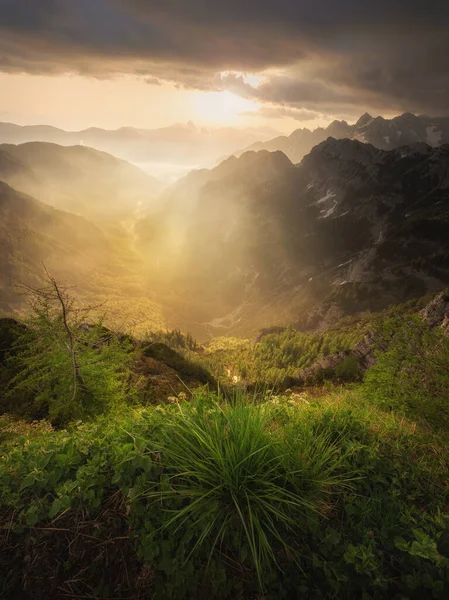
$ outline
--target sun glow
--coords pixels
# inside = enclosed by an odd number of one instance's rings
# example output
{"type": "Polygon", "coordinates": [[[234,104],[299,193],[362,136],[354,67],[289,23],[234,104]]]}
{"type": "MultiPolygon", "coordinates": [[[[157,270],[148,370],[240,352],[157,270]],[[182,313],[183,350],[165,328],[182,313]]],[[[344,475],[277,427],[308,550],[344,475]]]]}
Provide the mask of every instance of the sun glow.
{"type": "Polygon", "coordinates": [[[198,93],[194,100],[194,109],[197,115],[198,120],[216,125],[227,125],[237,123],[242,117],[244,113],[253,111],[257,109],[257,103],[243,98],[232,92],[228,91],[223,91],[219,92],[212,92],[198,93]]]}

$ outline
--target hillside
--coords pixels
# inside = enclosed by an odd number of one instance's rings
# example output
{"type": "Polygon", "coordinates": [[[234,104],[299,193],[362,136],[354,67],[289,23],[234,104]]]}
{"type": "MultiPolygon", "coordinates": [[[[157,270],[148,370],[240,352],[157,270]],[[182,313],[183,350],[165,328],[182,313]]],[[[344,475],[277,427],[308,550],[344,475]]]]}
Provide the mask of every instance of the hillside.
{"type": "Polygon", "coordinates": [[[139,337],[165,326],[170,310],[158,303],[153,291],[147,284],[142,272],[142,265],[133,249],[133,238],[119,225],[100,226],[83,217],[59,210],[12,188],[0,180],[0,315],[22,314],[26,307],[26,298],[17,286],[23,284],[40,288],[45,278],[43,263],[50,273],[60,281],[69,283],[73,288],[75,295],[87,305],[98,305],[98,314],[107,313],[107,324],[132,333],[139,337]]]}
{"type": "Polygon", "coordinates": [[[449,117],[431,117],[406,113],[391,119],[386,119],[380,116],[374,117],[365,112],[355,124],[349,124],[345,121],[334,121],[325,128],[318,128],[312,131],[306,128],[298,129],[288,136],[281,136],[265,142],[259,142],[248,147],[236,155],[249,150],[258,151],[263,150],[284,152],[293,162],[297,163],[316,145],[324,141],[329,137],[340,139],[346,138],[369,143],[379,149],[390,150],[406,145],[422,142],[434,147],[449,143],[449,117]]]}
{"type": "Polygon", "coordinates": [[[50,143],[31,142],[19,145],[4,144],[0,145],[0,179],[17,189],[57,208],[85,216],[97,220],[120,219],[129,218],[150,205],[161,189],[160,182],[146,174],[135,166],[108,154],[83,146],[68,147],[50,143]]]}
{"type": "Polygon", "coordinates": [[[14,283],[36,284],[42,271],[42,261],[58,278],[69,279],[74,283],[83,286],[94,271],[105,267],[111,247],[103,232],[93,224],[81,217],[58,210],[16,190],[0,180],[0,274],[1,308],[6,312],[18,303],[17,293],[14,289],[14,283]]]}
{"type": "MultiPolygon", "coordinates": [[[[70,336],[61,318],[61,307],[55,294],[38,301],[26,324],[0,318],[0,380],[3,392],[0,396],[0,587],[4,599],[58,600],[62,596],[88,597],[93,589],[98,597],[132,598],[252,600],[263,595],[268,600],[287,599],[300,588],[311,600],[419,598],[445,599],[449,590],[449,538],[447,525],[449,412],[447,401],[449,354],[449,295],[441,294],[420,310],[418,305],[398,306],[365,323],[348,322],[329,334],[309,336],[290,329],[251,341],[218,340],[204,347],[177,331],[156,335],[141,343],[106,329],[100,322],[80,323],[77,308],[62,289],[70,336]],[[312,386],[286,376],[281,387],[266,378],[272,365],[324,364],[336,348],[348,358],[339,366],[315,370],[312,386]],[[367,371],[355,369],[349,349],[367,326],[372,334],[374,359],[367,371]],[[69,336],[76,339],[77,372],[81,383],[74,386],[69,336]],[[221,378],[218,390],[214,372],[221,378]]],[[[54,292],[54,283],[47,281],[46,293],[54,292]]]]}

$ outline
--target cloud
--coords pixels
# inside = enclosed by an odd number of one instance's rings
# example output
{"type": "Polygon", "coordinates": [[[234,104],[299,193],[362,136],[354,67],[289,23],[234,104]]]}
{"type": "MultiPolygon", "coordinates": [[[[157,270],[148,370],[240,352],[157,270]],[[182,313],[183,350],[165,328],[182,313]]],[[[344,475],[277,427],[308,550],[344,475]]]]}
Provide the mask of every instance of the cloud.
{"type": "Polygon", "coordinates": [[[145,83],[147,83],[149,85],[156,85],[158,86],[162,85],[162,81],[159,79],[155,77],[151,77],[151,76],[145,78],[145,83]]]}
{"type": "Polygon", "coordinates": [[[259,117],[269,119],[273,118],[275,119],[290,118],[299,121],[311,121],[323,116],[322,114],[317,112],[306,109],[298,109],[273,106],[263,106],[256,111],[250,111],[242,112],[241,115],[259,117]]]}
{"type": "Polygon", "coordinates": [[[224,89],[285,109],[355,114],[366,108],[389,112],[409,110],[442,114],[449,114],[449,70],[446,65],[449,52],[449,3],[445,0],[435,0],[425,3],[420,0],[301,0],[278,0],[275,4],[270,0],[188,0],[38,0],[0,0],[0,71],[44,74],[77,73],[99,78],[113,77],[123,73],[132,73],[151,80],[171,81],[182,87],[205,90],[224,89]],[[257,88],[232,72],[264,74],[264,80],[257,88]],[[220,73],[231,72],[223,78],[220,73]]]}

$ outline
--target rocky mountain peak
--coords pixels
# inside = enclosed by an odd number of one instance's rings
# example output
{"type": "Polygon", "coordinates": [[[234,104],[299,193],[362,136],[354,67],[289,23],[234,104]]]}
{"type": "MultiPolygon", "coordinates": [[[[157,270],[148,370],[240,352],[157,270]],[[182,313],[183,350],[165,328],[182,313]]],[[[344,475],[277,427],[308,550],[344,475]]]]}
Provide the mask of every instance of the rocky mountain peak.
{"type": "Polygon", "coordinates": [[[362,127],[367,125],[371,122],[373,121],[373,117],[367,112],[365,112],[358,120],[355,125],[356,128],[362,127]]]}
{"type": "Polygon", "coordinates": [[[299,163],[306,154],[316,145],[321,143],[330,136],[337,139],[347,138],[370,144],[379,149],[390,150],[418,142],[424,142],[434,147],[449,143],[449,118],[437,117],[433,118],[423,115],[415,115],[411,113],[405,113],[392,119],[386,119],[381,116],[374,117],[368,113],[364,113],[355,124],[349,124],[345,121],[334,120],[327,128],[318,128],[312,131],[304,129],[297,129],[289,136],[282,136],[254,146],[258,150],[267,149],[271,151],[281,150],[295,163],[299,163]]]}
{"type": "Polygon", "coordinates": [[[370,144],[363,143],[356,140],[350,140],[346,138],[340,139],[330,137],[313,148],[309,156],[321,156],[331,157],[340,161],[355,161],[364,164],[368,164],[374,162],[380,151],[370,144]]]}

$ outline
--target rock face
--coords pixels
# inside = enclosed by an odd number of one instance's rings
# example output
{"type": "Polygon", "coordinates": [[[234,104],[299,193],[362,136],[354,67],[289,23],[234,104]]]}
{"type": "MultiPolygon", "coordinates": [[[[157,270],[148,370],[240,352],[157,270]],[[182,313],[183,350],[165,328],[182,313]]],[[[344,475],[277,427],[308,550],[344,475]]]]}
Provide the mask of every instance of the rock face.
{"type": "Polygon", "coordinates": [[[353,356],[357,359],[361,371],[365,371],[375,364],[374,351],[374,335],[370,332],[359,342],[358,342],[350,353],[353,356]]]}
{"type": "Polygon", "coordinates": [[[422,317],[431,328],[440,327],[444,329],[449,334],[449,290],[445,290],[439,294],[422,310],[420,314],[422,317]]]}

